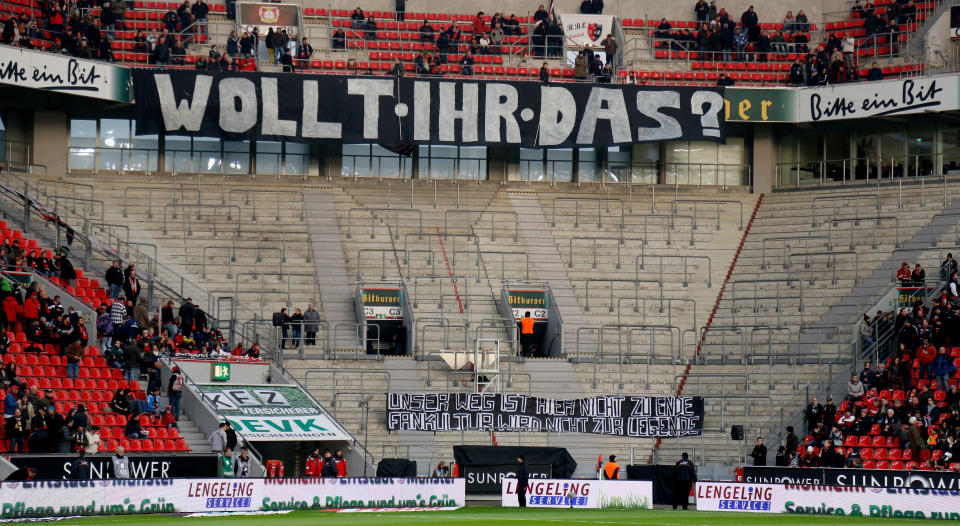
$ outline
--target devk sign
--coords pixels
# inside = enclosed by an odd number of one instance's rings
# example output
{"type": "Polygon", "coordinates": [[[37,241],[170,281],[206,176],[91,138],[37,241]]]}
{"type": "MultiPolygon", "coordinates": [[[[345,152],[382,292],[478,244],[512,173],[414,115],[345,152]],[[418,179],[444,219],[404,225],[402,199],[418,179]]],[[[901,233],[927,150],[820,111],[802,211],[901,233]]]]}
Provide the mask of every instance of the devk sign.
{"type": "Polygon", "coordinates": [[[211,72],[139,70],[134,72],[138,132],[186,134],[311,142],[319,141],[392,144],[515,145],[529,147],[591,145],[596,147],[671,140],[720,142],[725,138],[722,89],[627,85],[551,84],[434,79],[211,72]]]}

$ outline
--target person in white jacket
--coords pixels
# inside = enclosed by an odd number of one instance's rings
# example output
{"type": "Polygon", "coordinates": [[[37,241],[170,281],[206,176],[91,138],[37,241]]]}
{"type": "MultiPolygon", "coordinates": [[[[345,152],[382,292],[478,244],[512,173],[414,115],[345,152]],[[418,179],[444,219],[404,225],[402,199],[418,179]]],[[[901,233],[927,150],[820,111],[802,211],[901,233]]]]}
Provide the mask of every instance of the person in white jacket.
{"type": "Polygon", "coordinates": [[[851,33],[846,35],[842,42],[842,49],[846,65],[849,71],[855,71],[855,62],[854,58],[855,50],[855,40],[851,33]]]}
{"type": "Polygon", "coordinates": [[[120,479],[125,479],[130,478],[129,459],[125,455],[125,449],[121,446],[116,449],[115,455],[111,458],[113,473],[113,478],[120,479]]]}

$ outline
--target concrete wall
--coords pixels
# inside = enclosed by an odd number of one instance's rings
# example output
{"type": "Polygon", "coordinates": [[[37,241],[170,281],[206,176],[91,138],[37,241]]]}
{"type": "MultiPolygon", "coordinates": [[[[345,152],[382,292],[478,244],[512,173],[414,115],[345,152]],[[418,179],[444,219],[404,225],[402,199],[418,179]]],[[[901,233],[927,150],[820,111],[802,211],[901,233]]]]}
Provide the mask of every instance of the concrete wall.
{"type": "MultiPolygon", "coordinates": [[[[820,23],[824,12],[849,10],[847,0],[819,0],[808,2],[797,2],[790,0],[718,0],[717,5],[727,9],[738,21],[740,16],[750,5],[754,5],[761,22],[780,22],[788,10],[797,11],[803,9],[812,23],[820,23]]],[[[406,13],[424,13],[431,12],[465,14],[473,14],[481,10],[488,14],[501,11],[506,15],[531,16],[537,9],[540,2],[509,4],[499,0],[407,0],[406,13]]],[[[665,4],[651,1],[605,0],[604,13],[629,18],[684,20],[695,20],[693,10],[696,0],[687,0],[665,4]]],[[[359,6],[368,11],[394,11],[394,0],[366,0],[361,3],[326,3],[308,0],[303,5],[308,7],[352,10],[359,6]]],[[[578,13],[581,0],[556,0],[555,7],[557,13],[578,13]]],[[[543,4],[549,7],[549,1],[543,0],[543,4]]]]}
{"type": "Polygon", "coordinates": [[[777,156],[777,145],[773,127],[768,125],[755,125],[753,136],[752,161],[754,194],[770,193],[775,185],[777,156]]]}
{"type": "Polygon", "coordinates": [[[48,175],[56,177],[66,173],[67,152],[66,148],[68,144],[68,122],[66,114],[61,111],[38,110],[34,110],[33,121],[32,151],[34,163],[46,165],[48,175]]]}

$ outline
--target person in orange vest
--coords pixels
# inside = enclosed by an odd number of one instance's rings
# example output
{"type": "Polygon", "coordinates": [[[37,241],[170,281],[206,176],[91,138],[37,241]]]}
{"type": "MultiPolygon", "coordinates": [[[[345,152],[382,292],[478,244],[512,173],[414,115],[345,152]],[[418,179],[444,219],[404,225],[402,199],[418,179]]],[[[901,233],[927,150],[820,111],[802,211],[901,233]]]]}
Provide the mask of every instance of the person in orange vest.
{"type": "Polygon", "coordinates": [[[531,315],[530,311],[526,311],[523,318],[520,320],[521,330],[521,346],[522,344],[521,355],[524,357],[531,357],[531,349],[533,341],[534,325],[534,321],[531,315]]]}
{"type": "Polygon", "coordinates": [[[608,463],[604,467],[604,479],[609,480],[618,480],[620,477],[620,466],[616,462],[616,455],[610,455],[608,463]]]}

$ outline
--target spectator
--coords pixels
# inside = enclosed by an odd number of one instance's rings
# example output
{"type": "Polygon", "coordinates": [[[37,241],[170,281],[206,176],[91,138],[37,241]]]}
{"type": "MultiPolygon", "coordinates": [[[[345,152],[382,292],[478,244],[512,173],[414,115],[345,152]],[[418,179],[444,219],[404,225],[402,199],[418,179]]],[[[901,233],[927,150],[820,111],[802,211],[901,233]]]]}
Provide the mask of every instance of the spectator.
{"type": "Polygon", "coordinates": [[[807,17],[802,9],[798,11],[798,12],[795,18],[795,28],[796,30],[804,33],[808,32],[810,27],[807,17]]]}
{"type": "Polygon", "coordinates": [[[794,16],[792,10],[788,10],[782,21],[783,25],[783,30],[789,32],[795,31],[796,26],[796,21],[794,16]]]}
{"type": "Polygon", "coordinates": [[[108,296],[111,300],[119,297],[123,289],[123,275],[119,267],[119,260],[115,260],[105,273],[105,280],[108,285],[109,291],[108,296]]]}
{"type": "Polygon", "coordinates": [[[226,45],[226,54],[231,57],[235,57],[239,55],[240,51],[240,40],[237,35],[236,31],[231,31],[228,37],[226,45]]]}
{"type": "Polygon", "coordinates": [[[226,434],[225,429],[227,424],[225,422],[221,422],[216,430],[212,432],[208,439],[213,453],[222,453],[226,447],[226,434]]]}
{"type": "Polygon", "coordinates": [[[855,375],[851,375],[851,379],[847,386],[848,394],[848,400],[852,402],[858,402],[864,397],[864,385],[859,380],[858,376],[854,374],[855,375]]]}
{"type": "Polygon", "coordinates": [[[807,406],[806,413],[806,419],[809,432],[814,429],[816,425],[822,422],[823,414],[823,406],[819,402],[817,397],[813,397],[810,404],[807,406]]]}
{"type": "Polygon", "coordinates": [[[735,81],[724,73],[720,73],[717,82],[717,86],[723,87],[727,87],[735,85],[735,81]]]}
{"type": "Polygon", "coordinates": [[[151,390],[149,395],[146,398],[146,412],[159,416],[160,414],[161,398],[160,391],[159,387],[156,387],[151,390]]]}
{"type": "Polygon", "coordinates": [[[956,370],[953,360],[946,351],[946,347],[941,346],[937,355],[934,359],[932,365],[932,369],[937,381],[938,389],[946,390],[949,384],[948,379],[956,370]]]}
{"type": "MultiPolygon", "coordinates": [[[[241,36],[239,43],[239,51],[244,56],[251,56],[254,54],[254,50],[258,43],[257,37],[249,32],[244,31],[241,36]]],[[[342,29],[338,28],[337,30],[342,34],[342,29]]],[[[336,35],[336,30],[333,34],[336,35]]]]}
{"type": "Polygon", "coordinates": [[[209,10],[209,6],[202,0],[197,0],[192,7],[191,5],[191,11],[192,17],[196,22],[203,23],[207,23],[207,17],[209,10]]]}
{"type": "Polygon", "coordinates": [[[85,431],[84,440],[83,442],[84,450],[87,454],[98,454],[102,441],[100,434],[100,428],[97,426],[92,426],[89,430],[85,431]]]}
{"type": "Polygon", "coordinates": [[[130,472],[129,461],[125,454],[125,450],[122,446],[118,446],[114,454],[111,458],[112,478],[119,479],[126,479],[130,478],[130,472]]]}
{"type": "Polygon", "coordinates": [[[297,58],[302,61],[308,61],[312,56],[314,52],[314,48],[308,42],[307,38],[303,37],[300,45],[297,51],[297,58]]]}
{"type": "Polygon", "coordinates": [[[746,28],[751,28],[758,25],[758,17],[754,9],[754,6],[751,5],[741,16],[741,24],[746,28]]]}
{"type": "Polygon", "coordinates": [[[539,70],[539,75],[540,81],[544,84],[549,84],[549,78],[550,80],[549,72],[546,61],[544,62],[539,70]]]}
{"type": "Polygon", "coordinates": [[[863,384],[864,389],[870,389],[873,385],[875,381],[876,377],[876,372],[872,370],[871,361],[866,361],[860,374],[859,377],[860,382],[863,384]]]}
{"type": "Polygon", "coordinates": [[[695,16],[699,26],[704,23],[708,21],[709,7],[705,0],[698,0],[694,8],[695,16]]]}
{"type": "Polygon", "coordinates": [[[418,31],[419,33],[419,37],[421,42],[435,42],[434,27],[429,23],[427,19],[424,19],[418,31]]]}
{"type": "Polygon", "coordinates": [[[192,333],[195,319],[197,316],[196,310],[191,298],[187,298],[181,306],[178,312],[178,315],[180,319],[180,326],[185,338],[189,337],[192,333]]]}
{"type": "MultiPolygon", "coordinates": [[[[6,437],[9,441],[9,451],[19,453],[25,452],[24,447],[24,440],[28,433],[30,422],[22,411],[17,406],[16,400],[12,406],[14,408],[11,416],[6,419],[6,437]]],[[[5,401],[5,409],[7,407],[5,401]]]]}
{"type": "Polygon", "coordinates": [[[71,478],[74,480],[91,480],[90,465],[86,458],[86,452],[82,449],[77,452],[77,457],[71,462],[71,478]]]}
{"type": "Polygon", "coordinates": [[[79,368],[80,362],[83,357],[83,347],[79,341],[74,341],[66,347],[65,352],[67,363],[67,377],[76,380],[79,376],[79,368]]]}
{"type": "Polygon", "coordinates": [[[579,9],[581,14],[593,14],[593,9],[591,0],[582,0],[581,4],[579,9]]]}
{"type": "Polygon", "coordinates": [[[574,72],[574,77],[580,79],[586,79],[587,75],[588,59],[585,53],[581,50],[575,59],[574,72]]]}
{"type": "Polygon", "coordinates": [[[448,478],[450,475],[450,471],[445,461],[440,461],[437,465],[433,474],[434,478],[448,478]]]}
{"type": "Polygon", "coordinates": [[[602,14],[604,8],[604,4],[603,0],[591,0],[592,8],[592,14],[602,14]]]}
{"type": "Polygon", "coordinates": [[[279,62],[282,66],[282,71],[290,73],[297,71],[295,66],[289,49],[282,49],[282,55],[279,59],[279,62]]]}
{"type": "Polygon", "coordinates": [[[912,453],[913,457],[918,459],[921,458],[921,452],[926,448],[926,444],[921,427],[923,422],[914,416],[910,416],[908,424],[907,437],[907,441],[912,453]]]}
{"type": "Polygon", "coordinates": [[[852,34],[848,33],[842,41],[842,48],[845,64],[849,72],[850,71],[854,71],[856,66],[854,58],[855,54],[855,40],[852,34]]]}
{"type": "Polygon", "coordinates": [[[175,419],[179,420],[180,403],[184,386],[184,375],[178,366],[173,366],[172,373],[168,385],[168,398],[175,419]]]}
{"type": "Polygon", "coordinates": [[[137,439],[148,438],[149,432],[141,428],[139,416],[136,412],[132,411],[127,416],[127,422],[125,428],[125,434],[128,438],[137,439]]]}
{"type": "Polygon", "coordinates": [[[461,70],[464,75],[472,75],[473,71],[474,59],[472,53],[468,50],[466,54],[460,59],[461,70]]]}
{"type": "Polygon", "coordinates": [[[172,410],[172,406],[168,405],[165,410],[161,417],[161,425],[169,429],[172,428],[178,428],[177,421],[175,416],[172,410]]]}
{"type": "Polygon", "coordinates": [[[763,442],[762,437],[757,437],[756,444],[752,451],[750,455],[753,460],[753,466],[766,466],[767,449],[763,442]]]}
{"type": "Polygon", "coordinates": [[[533,18],[535,24],[540,25],[544,25],[547,23],[549,16],[543,4],[541,4],[535,12],[533,18]]]}
{"type": "Polygon", "coordinates": [[[907,287],[912,286],[912,272],[908,263],[909,262],[904,261],[901,266],[898,270],[896,275],[896,279],[900,281],[901,286],[907,287]]]}
{"type": "Polygon", "coordinates": [[[912,285],[915,287],[921,287],[925,286],[925,270],[921,266],[921,264],[917,263],[911,275],[912,285]]]}

